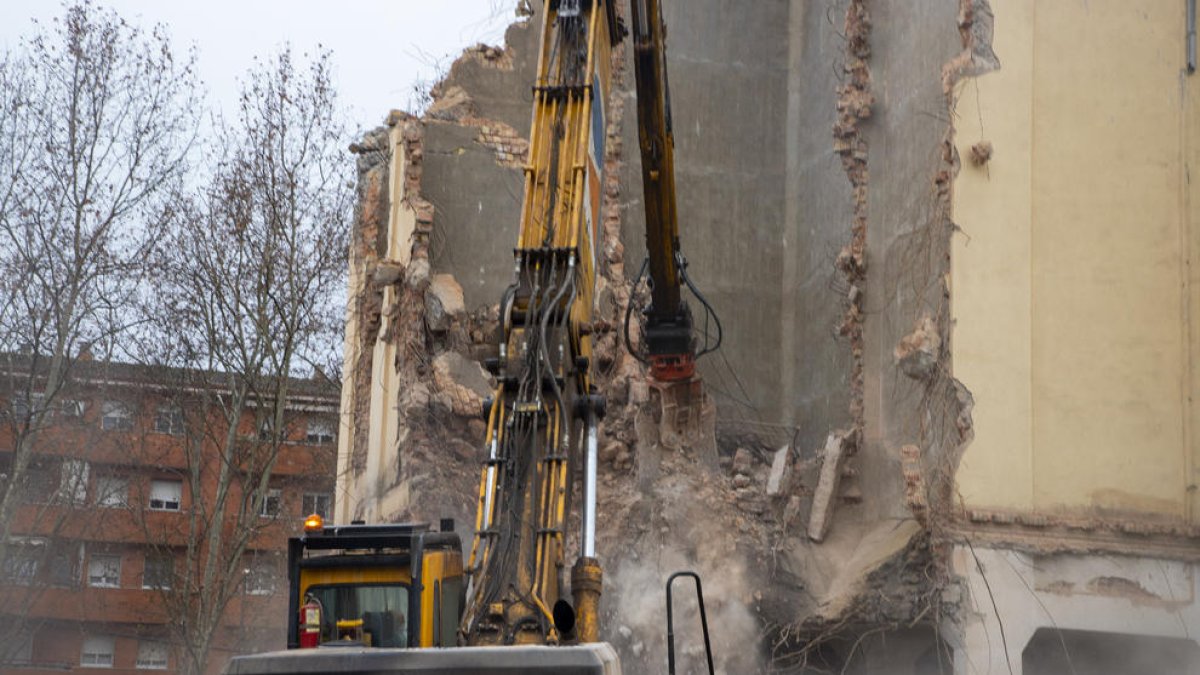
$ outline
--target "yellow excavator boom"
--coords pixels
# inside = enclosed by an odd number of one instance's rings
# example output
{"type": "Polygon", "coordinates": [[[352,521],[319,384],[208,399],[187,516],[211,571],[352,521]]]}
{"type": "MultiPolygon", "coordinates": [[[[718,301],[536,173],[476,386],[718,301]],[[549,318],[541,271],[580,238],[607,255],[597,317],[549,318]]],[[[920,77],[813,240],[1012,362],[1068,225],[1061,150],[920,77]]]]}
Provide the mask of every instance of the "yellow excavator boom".
{"type": "Polygon", "coordinates": [[[501,298],[502,337],[497,360],[490,365],[499,383],[487,406],[486,461],[481,472],[478,511],[469,564],[471,582],[460,632],[469,645],[553,644],[576,639],[585,643],[598,640],[597,606],[602,575],[594,552],[596,427],[605,407],[591,385],[592,325],[606,131],[605,118],[611,48],[621,37],[612,0],[549,0],[543,13],[538,75],[533,88],[533,114],[528,165],[524,166],[524,194],[515,260],[516,278],[501,298]],[[565,529],[572,479],[581,470],[584,487],[582,546],[572,572],[574,603],[565,599],[563,575],[567,558],[565,529]]]}

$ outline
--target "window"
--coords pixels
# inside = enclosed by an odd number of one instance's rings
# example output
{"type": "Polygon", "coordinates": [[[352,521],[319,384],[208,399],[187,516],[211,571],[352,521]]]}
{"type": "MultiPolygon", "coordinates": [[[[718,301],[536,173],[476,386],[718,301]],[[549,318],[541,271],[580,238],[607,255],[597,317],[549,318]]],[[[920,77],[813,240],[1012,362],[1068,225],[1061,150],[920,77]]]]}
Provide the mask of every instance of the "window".
{"type": "Polygon", "coordinates": [[[5,580],[15,584],[27,585],[33,582],[37,575],[40,564],[45,554],[45,541],[41,539],[16,539],[3,559],[3,566],[0,570],[5,580]]]}
{"type": "Polygon", "coordinates": [[[333,424],[329,420],[321,419],[309,419],[307,422],[306,439],[306,443],[311,444],[330,444],[336,442],[336,435],[333,424]]]}
{"type": "Polygon", "coordinates": [[[96,483],[96,504],[103,507],[118,508],[128,506],[129,484],[128,478],[123,476],[98,476],[96,483]]]}
{"type": "Polygon", "coordinates": [[[63,587],[76,587],[79,582],[79,571],[83,553],[82,545],[68,544],[60,544],[55,546],[48,562],[48,580],[51,585],[63,587]]]}
{"type": "Polygon", "coordinates": [[[459,610],[463,602],[463,579],[460,575],[435,582],[435,608],[438,615],[437,619],[438,633],[435,637],[435,646],[450,647],[456,646],[459,610]]]}
{"type": "MultiPolygon", "coordinates": [[[[13,640],[12,644],[8,645],[8,654],[5,660],[0,661],[0,665],[18,666],[27,666],[32,665],[33,643],[33,633],[27,629],[20,629],[13,640]]],[[[5,653],[1,649],[0,654],[5,653]]]]}
{"type": "Polygon", "coordinates": [[[268,595],[274,593],[277,574],[273,558],[268,555],[253,554],[248,556],[249,566],[245,571],[245,592],[250,595],[268,595]]]}
{"type": "Polygon", "coordinates": [[[308,493],[303,495],[303,501],[302,516],[306,517],[313,514],[319,515],[324,519],[329,519],[331,515],[332,495],[325,493],[308,493]]]}
{"type": "Polygon", "coordinates": [[[168,590],[172,587],[174,568],[174,559],[168,554],[148,554],[145,559],[142,587],[148,589],[168,590]]]}
{"type": "Polygon", "coordinates": [[[81,666],[109,668],[113,667],[113,657],[115,649],[115,639],[111,637],[89,637],[84,640],[80,661],[81,666]]]}
{"type": "Polygon", "coordinates": [[[57,494],[60,483],[59,478],[60,471],[52,465],[39,463],[29,465],[26,469],[25,475],[13,487],[19,491],[19,498],[24,503],[47,503],[57,494]]]}
{"type": "Polygon", "coordinates": [[[136,665],[137,669],[146,669],[165,670],[168,666],[168,648],[166,643],[153,641],[139,641],[136,665]]]}
{"type": "Polygon", "coordinates": [[[178,511],[181,507],[182,483],[178,480],[151,480],[149,508],[153,510],[161,510],[178,511]]]}
{"type": "Polygon", "coordinates": [[[339,619],[362,619],[363,631],[372,635],[371,645],[386,648],[407,648],[406,616],[408,612],[409,588],[399,583],[357,583],[353,585],[312,585],[307,591],[322,605],[320,641],[325,642],[338,639],[336,624],[339,619]]]}
{"type": "Polygon", "coordinates": [[[90,471],[88,463],[84,461],[75,459],[64,459],[61,465],[61,476],[56,496],[56,500],[61,503],[74,504],[78,505],[86,503],[87,495],[88,479],[90,471]]]}
{"type": "Polygon", "coordinates": [[[268,489],[266,493],[263,497],[260,513],[261,517],[277,517],[281,512],[282,492],[280,489],[268,489]]]}
{"type": "Polygon", "coordinates": [[[11,402],[13,412],[15,417],[19,419],[24,419],[30,416],[31,412],[41,412],[44,408],[44,394],[38,393],[28,394],[22,393],[14,396],[11,402]]]}
{"type": "Polygon", "coordinates": [[[120,588],[120,581],[121,559],[119,555],[103,555],[93,554],[90,559],[88,566],[88,585],[93,587],[106,588],[120,588]]]}
{"type": "Polygon", "coordinates": [[[182,435],[184,432],[184,420],[182,411],[178,407],[170,406],[159,408],[156,413],[154,427],[154,432],[173,435],[182,435]]]}
{"type": "Polygon", "coordinates": [[[273,426],[270,419],[263,419],[259,425],[258,437],[260,441],[270,441],[274,439],[273,426]]]}
{"type": "Polygon", "coordinates": [[[85,409],[85,405],[83,401],[70,399],[63,399],[60,404],[60,413],[63,417],[78,418],[82,417],[85,409]]]}
{"type": "Polygon", "coordinates": [[[133,418],[131,410],[125,403],[117,401],[105,401],[102,406],[101,428],[105,430],[115,430],[124,431],[131,430],[133,426],[133,418]]]}

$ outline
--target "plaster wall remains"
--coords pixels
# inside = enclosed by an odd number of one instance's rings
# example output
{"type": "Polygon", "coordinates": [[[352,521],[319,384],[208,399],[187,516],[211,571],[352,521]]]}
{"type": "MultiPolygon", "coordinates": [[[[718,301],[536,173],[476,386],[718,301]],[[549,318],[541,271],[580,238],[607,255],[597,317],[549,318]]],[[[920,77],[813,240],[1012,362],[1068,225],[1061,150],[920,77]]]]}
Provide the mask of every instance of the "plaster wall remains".
{"type": "Polygon", "coordinates": [[[1196,672],[1200,659],[1193,637],[1200,622],[1196,600],[1195,412],[1197,339],[1195,270],[1196,224],[1190,169],[1196,158],[1196,101],[1186,63],[1186,7],[1165,2],[1038,3],[1020,0],[986,6],[962,3],[986,30],[964,31],[967,44],[985,42],[996,59],[982,68],[966,67],[970,58],[949,63],[947,84],[954,115],[953,155],[960,160],[954,182],[951,292],[954,374],[974,395],[972,437],[963,449],[953,485],[959,501],[949,570],[963,592],[960,609],[946,634],[955,647],[955,673],[1002,668],[1009,672],[1196,672]],[[1105,652],[1104,643],[1122,645],[1122,654],[1105,652]]]}
{"type": "Polygon", "coordinates": [[[971,386],[977,401],[974,439],[958,474],[958,484],[968,508],[1035,510],[1065,517],[1152,515],[1180,524],[1193,522],[1196,445],[1192,431],[1194,387],[1191,364],[1200,345],[1190,307],[1197,299],[1189,268],[1196,223],[1189,210],[1196,190],[1187,179],[1188,163],[1197,143],[1190,80],[1183,72],[1185,7],[1169,3],[1096,2],[1083,5],[1009,2],[997,16],[994,46],[1004,63],[1001,69],[959,82],[956,145],[960,156],[969,157],[974,144],[989,143],[993,154],[985,164],[966,162],[955,183],[954,217],[962,233],[955,238],[953,282],[955,373],[971,386]],[[1075,26],[1087,26],[1068,42],[1060,37],[1075,26]]]}
{"type": "MultiPolygon", "coordinates": [[[[605,107],[606,144],[595,380],[610,403],[601,438],[599,554],[606,568],[603,628],[633,672],[660,670],[663,658],[661,580],[680,567],[700,570],[720,632],[722,671],[897,673],[1053,672],[1056,643],[1097,656],[1096,635],[1118,630],[1131,640],[1177,640],[1196,633],[1194,500],[1197,320],[1195,209],[1187,169],[1197,158],[1195,99],[1183,66],[1183,2],[948,0],[900,4],[872,0],[665,0],[681,236],[691,273],[725,324],[723,350],[700,363],[705,384],[716,405],[716,461],[697,448],[671,449],[660,441],[645,371],[625,350],[618,331],[645,248],[629,43],[613,57],[615,92],[605,107]]],[[[356,145],[361,187],[351,267],[337,518],[391,521],[455,516],[465,537],[473,526],[484,429],[476,411],[492,385],[478,364],[496,345],[498,295],[511,280],[536,52],[536,15],[511,26],[505,47],[472,47],[454,64],[422,117],[396,113],[356,145]]],[[[1165,650],[1191,664],[1187,644],[1172,642],[1165,650]]]]}

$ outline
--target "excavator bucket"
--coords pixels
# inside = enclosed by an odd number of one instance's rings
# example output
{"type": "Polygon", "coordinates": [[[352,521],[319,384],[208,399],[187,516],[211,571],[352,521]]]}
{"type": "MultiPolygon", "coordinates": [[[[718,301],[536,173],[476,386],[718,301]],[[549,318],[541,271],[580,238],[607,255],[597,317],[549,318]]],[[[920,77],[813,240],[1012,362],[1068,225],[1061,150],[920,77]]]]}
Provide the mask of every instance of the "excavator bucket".
{"type": "Polygon", "coordinates": [[[621,675],[620,659],[609,643],[592,643],[578,646],[519,646],[430,649],[379,649],[337,646],[235,657],[225,671],[226,675],[312,675],[320,673],[342,673],[352,675],[550,675],[621,675]]]}
{"type": "Polygon", "coordinates": [[[705,393],[701,377],[694,376],[690,379],[664,382],[653,378],[649,380],[652,400],[657,399],[659,414],[659,443],[665,448],[673,450],[701,450],[715,443],[715,405],[705,393]]]}

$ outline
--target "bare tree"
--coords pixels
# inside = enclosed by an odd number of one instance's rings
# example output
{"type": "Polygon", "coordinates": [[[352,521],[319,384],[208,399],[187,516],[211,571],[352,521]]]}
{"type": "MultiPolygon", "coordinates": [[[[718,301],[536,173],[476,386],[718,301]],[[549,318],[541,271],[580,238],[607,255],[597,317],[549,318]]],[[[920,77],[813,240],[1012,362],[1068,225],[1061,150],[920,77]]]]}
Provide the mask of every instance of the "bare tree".
{"type": "MultiPolygon", "coordinates": [[[[112,344],[134,319],[124,309],[136,295],[145,262],[173,215],[172,196],[180,187],[196,126],[194,58],[177,59],[161,26],[147,32],[127,24],[114,13],[84,0],[66,7],[64,15],[0,58],[0,354],[0,394],[5,398],[4,423],[8,450],[0,459],[0,570],[22,565],[28,550],[13,533],[14,516],[28,490],[29,471],[37,453],[39,437],[61,416],[63,392],[70,390],[73,365],[80,354],[112,344]]],[[[0,632],[22,630],[21,621],[5,619],[0,632]]]]}
{"type": "Polygon", "coordinates": [[[149,351],[156,362],[180,367],[179,398],[187,412],[185,424],[186,484],[191,497],[186,544],[176,555],[182,560],[177,585],[164,595],[177,642],[183,646],[183,672],[203,673],[232,599],[241,591],[248,559],[272,522],[262,516],[270,507],[273,469],[292,428],[298,377],[317,371],[341,332],[351,190],[350,163],[343,154],[347,139],[331,82],[329,53],[320,51],[305,68],[297,68],[289,48],[269,61],[257,63],[245,82],[236,121],[221,124],[209,180],[187,205],[187,216],[171,231],[159,256],[154,308],[159,339],[149,351]]]}

